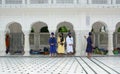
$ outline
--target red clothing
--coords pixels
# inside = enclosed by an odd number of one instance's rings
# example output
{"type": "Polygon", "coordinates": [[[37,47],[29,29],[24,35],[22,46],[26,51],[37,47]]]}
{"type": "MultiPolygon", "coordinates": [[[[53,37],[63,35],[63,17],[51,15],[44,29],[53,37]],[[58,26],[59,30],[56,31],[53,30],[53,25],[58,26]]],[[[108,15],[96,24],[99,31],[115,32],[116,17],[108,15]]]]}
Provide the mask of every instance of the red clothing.
{"type": "Polygon", "coordinates": [[[8,48],[10,44],[10,42],[9,39],[10,41],[9,35],[6,35],[6,48],[8,48]]]}

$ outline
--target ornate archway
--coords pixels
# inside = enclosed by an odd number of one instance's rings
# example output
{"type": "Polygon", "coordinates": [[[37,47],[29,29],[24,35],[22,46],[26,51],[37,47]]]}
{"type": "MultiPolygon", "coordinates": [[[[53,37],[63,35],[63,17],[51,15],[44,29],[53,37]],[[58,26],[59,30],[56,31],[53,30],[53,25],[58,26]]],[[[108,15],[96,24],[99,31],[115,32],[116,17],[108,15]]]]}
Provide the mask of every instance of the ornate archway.
{"type": "Polygon", "coordinates": [[[10,48],[9,49],[11,55],[18,54],[22,54],[23,56],[24,52],[24,35],[22,31],[22,28],[20,24],[15,22],[11,22],[13,23],[8,24],[6,31],[6,40],[5,38],[6,44],[6,48],[10,48]],[[9,36],[9,40],[8,38],[9,36]],[[8,45],[8,43],[9,43],[9,44],[8,45]]]}
{"type": "Polygon", "coordinates": [[[66,39],[67,35],[68,34],[66,33],[71,32],[72,35],[74,39],[74,55],[76,53],[76,49],[75,51],[76,45],[75,47],[76,43],[76,39],[74,38],[76,38],[75,33],[73,26],[73,24],[69,22],[63,21],[65,22],[60,22],[57,26],[56,34],[56,38],[58,36],[58,32],[63,32],[63,33],[66,39]]]}
{"type": "MultiPolygon", "coordinates": [[[[38,51],[39,53],[37,54],[41,54],[44,53],[44,48],[49,48],[48,40],[49,38],[49,33],[47,24],[43,22],[37,22],[33,23],[31,27],[30,38],[29,37],[30,43],[30,49],[34,51],[38,51]]],[[[31,54],[32,54],[32,53],[31,52],[31,54]]]]}
{"type": "Polygon", "coordinates": [[[107,50],[108,46],[108,34],[107,25],[105,23],[101,22],[95,22],[92,26],[92,30],[91,31],[93,34],[92,38],[93,40],[93,44],[95,48],[95,50],[94,48],[95,54],[107,54],[108,50],[107,52],[108,49],[107,50]],[[105,50],[106,52],[101,52],[105,50]]]}
{"type": "Polygon", "coordinates": [[[116,27],[115,31],[113,35],[113,45],[115,49],[120,48],[120,23],[119,21],[116,25],[116,27]]]}

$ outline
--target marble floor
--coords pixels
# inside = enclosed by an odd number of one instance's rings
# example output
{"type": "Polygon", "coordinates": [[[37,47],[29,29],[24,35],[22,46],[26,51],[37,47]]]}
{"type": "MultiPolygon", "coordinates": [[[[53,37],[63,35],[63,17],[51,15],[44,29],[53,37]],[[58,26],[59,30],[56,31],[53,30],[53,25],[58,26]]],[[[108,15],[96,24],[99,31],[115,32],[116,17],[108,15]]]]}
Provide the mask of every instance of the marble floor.
{"type": "Polygon", "coordinates": [[[120,74],[120,58],[119,56],[115,57],[93,57],[90,59],[89,59],[85,57],[38,57],[40,56],[36,57],[23,57],[19,56],[21,57],[16,56],[18,57],[12,56],[13,57],[6,56],[8,57],[0,57],[0,74],[120,74]]]}

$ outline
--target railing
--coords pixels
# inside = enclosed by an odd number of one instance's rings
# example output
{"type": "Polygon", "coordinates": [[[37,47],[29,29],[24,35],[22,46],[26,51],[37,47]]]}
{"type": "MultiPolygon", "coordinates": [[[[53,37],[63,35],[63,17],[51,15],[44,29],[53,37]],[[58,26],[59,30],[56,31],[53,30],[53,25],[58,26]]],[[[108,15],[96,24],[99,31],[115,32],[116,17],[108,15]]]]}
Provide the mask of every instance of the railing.
{"type": "Polygon", "coordinates": [[[74,0],[56,0],[56,4],[74,4],[74,0]]]}
{"type": "Polygon", "coordinates": [[[30,4],[48,4],[48,0],[30,0],[30,4]]]}
{"type": "Polygon", "coordinates": [[[116,0],[116,4],[120,4],[120,0],[116,0]]]}
{"type": "Polygon", "coordinates": [[[13,7],[15,6],[18,7],[16,6],[20,7],[18,6],[23,7],[32,7],[33,6],[34,7],[39,6],[37,7],[44,5],[46,5],[46,7],[50,7],[48,6],[52,7],[56,7],[57,6],[62,7],[66,6],[64,7],[70,6],[74,6],[72,7],[78,6],[76,7],[84,6],[88,6],[86,7],[92,6],[96,6],[94,5],[99,6],[117,6],[118,7],[119,6],[120,8],[120,0],[0,0],[0,7],[5,7],[9,6],[7,7],[12,6],[10,7],[14,6],[13,7]]]}
{"type": "Polygon", "coordinates": [[[92,0],[92,2],[91,0],[92,4],[107,4],[108,2],[108,0],[92,0]]]}
{"type": "Polygon", "coordinates": [[[22,4],[22,0],[5,0],[5,4],[22,4]]]}
{"type": "Polygon", "coordinates": [[[0,0],[0,4],[2,4],[2,0],[0,0]]]}

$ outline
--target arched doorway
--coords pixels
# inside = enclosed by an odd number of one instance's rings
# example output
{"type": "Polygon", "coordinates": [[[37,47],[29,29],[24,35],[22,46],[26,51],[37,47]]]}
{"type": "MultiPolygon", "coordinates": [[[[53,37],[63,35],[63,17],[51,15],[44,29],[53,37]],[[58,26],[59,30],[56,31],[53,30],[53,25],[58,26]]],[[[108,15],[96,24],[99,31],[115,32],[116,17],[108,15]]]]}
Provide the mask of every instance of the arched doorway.
{"type": "Polygon", "coordinates": [[[114,33],[113,36],[113,46],[114,48],[113,53],[116,54],[120,54],[119,51],[120,53],[120,22],[116,24],[116,28],[114,33]]]}
{"type": "Polygon", "coordinates": [[[49,33],[47,24],[43,22],[37,22],[33,24],[32,23],[30,35],[29,41],[30,39],[30,54],[44,54],[46,52],[50,52],[48,51],[43,50],[47,48],[48,50],[49,48],[48,40],[49,38],[49,33]]]}
{"type": "MultiPolygon", "coordinates": [[[[18,23],[15,22],[13,23],[8,24],[7,29],[6,35],[6,39],[4,40],[7,40],[8,35],[9,36],[9,40],[10,46],[9,47],[9,51],[11,55],[18,54],[19,54],[23,55],[24,53],[24,34],[23,34],[21,25],[18,23]]],[[[6,41],[6,43],[7,45],[8,41],[6,41]]],[[[7,46],[6,47],[7,49],[7,46]]]]}
{"type": "Polygon", "coordinates": [[[92,27],[91,33],[92,31],[93,35],[92,37],[93,41],[93,44],[95,48],[94,51],[95,54],[100,54],[104,55],[108,53],[108,48],[107,50],[108,46],[108,33],[106,24],[102,22],[95,22],[92,27]]]}
{"type": "Polygon", "coordinates": [[[57,37],[59,32],[62,32],[64,35],[66,39],[68,32],[72,32],[71,33],[74,39],[74,55],[76,51],[75,49],[76,45],[75,47],[76,43],[76,39],[74,38],[76,38],[75,33],[73,26],[73,24],[69,22],[63,21],[65,22],[62,22],[57,25],[56,36],[57,37]]]}

